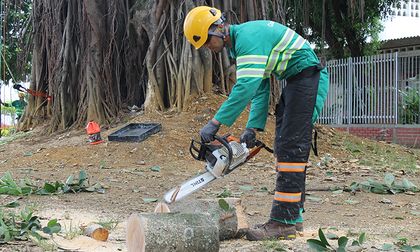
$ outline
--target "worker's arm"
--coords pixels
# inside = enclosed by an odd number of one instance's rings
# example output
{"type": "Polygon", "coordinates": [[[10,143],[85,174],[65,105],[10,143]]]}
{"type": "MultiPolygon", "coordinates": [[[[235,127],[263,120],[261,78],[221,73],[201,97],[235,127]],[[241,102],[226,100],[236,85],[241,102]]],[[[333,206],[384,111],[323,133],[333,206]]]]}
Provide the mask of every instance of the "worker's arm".
{"type": "Polygon", "coordinates": [[[270,91],[270,78],[265,78],[261,83],[251,102],[251,107],[249,116],[246,128],[251,128],[256,129],[260,131],[264,130],[268,114],[269,103],[270,91]]]}
{"type": "Polygon", "coordinates": [[[268,56],[264,55],[256,55],[248,53],[243,53],[247,55],[239,56],[237,59],[237,69],[236,73],[237,81],[232,90],[228,98],[219,109],[214,118],[216,120],[220,123],[229,126],[231,126],[247,105],[255,96],[259,91],[261,84],[262,84],[265,71],[265,68],[268,56]]]}
{"type": "Polygon", "coordinates": [[[235,122],[238,117],[257,92],[261,84],[264,71],[264,69],[257,69],[252,72],[259,76],[247,77],[241,78],[239,72],[239,78],[237,78],[237,82],[234,86],[227,100],[223,103],[214,117],[218,122],[225,125],[230,126],[235,122]]]}

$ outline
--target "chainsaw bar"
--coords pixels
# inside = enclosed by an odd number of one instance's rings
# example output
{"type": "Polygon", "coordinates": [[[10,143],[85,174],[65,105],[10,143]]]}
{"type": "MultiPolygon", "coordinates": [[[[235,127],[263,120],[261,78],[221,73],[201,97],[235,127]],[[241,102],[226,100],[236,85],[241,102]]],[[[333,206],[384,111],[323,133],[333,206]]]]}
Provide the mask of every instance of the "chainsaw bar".
{"type": "Polygon", "coordinates": [[[164,197],[164,201],[169,204],[179,200],[183,198],[200,189],[212,181],[216,179],[216,177],[209,172],[206,172],[190,179],[179,186],[165,193],[164,197]]]}

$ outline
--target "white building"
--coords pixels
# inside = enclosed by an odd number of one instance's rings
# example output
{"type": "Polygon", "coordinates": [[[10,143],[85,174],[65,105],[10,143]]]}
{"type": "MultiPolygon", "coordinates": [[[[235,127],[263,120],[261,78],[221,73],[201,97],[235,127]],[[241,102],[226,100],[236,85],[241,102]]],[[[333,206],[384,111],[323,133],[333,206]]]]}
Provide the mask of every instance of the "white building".
{"type": "Polygon", "coordinates": [[[385,20],[383,20],[384,30],[380,33],[379,37],[381,41],[410,37],[420,36],[420,0],[408,0],[407,2],[403,1],[400,1],[401,6],[398,10],[396,7],[392,8],[392,15],[385,20]]]}

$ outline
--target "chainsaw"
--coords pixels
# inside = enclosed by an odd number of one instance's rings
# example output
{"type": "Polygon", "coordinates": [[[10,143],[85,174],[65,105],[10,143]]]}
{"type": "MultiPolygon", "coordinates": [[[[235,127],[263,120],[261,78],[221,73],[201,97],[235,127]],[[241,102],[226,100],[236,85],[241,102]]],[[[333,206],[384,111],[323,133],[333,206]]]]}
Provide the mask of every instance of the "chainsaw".
{"type": "Polygon", "coordinates": [[[206,162],[205,171],[194,177],[186,181],[180,185],[170,190],[164,194],[164,201],[169,204],[179,200],[199,190],[211,182],[228,174],[252,158],[263,148],[272,153],[273,153],[273,150],[257,139],[255,148],[247,148],[246,143],[240,143],[239,139],[229,135],[224,136],[215,136],[215,140],[207,144],[200,141],[192,140],[189,149],[193,158],[197,160],[206,162]]]}

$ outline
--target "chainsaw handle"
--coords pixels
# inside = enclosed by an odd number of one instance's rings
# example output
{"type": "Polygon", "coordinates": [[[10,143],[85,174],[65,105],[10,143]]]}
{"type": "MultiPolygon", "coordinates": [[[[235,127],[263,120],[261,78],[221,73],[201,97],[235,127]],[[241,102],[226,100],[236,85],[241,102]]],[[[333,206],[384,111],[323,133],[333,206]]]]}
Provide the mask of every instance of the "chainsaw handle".
{"type": "Polygon", "coordinates": [[[275,152],[270,148],[267,146],[262,142],[258,140],[257,139],[256,146],[256,147],[251,150],[247,158],[246,157],[246,161],[247,161],[253,157],[257,154],[258,154],[260,150],[264,148],[265,149],[270,153],[271,153],[275,152]]]}
{"type": "Polygon", "coordinates": [[[196,140],[192,139],[189,150],[190,152],[190,153],[194,159],[201,161],[205,160],[205,156],[207,148],[205,144],[196,140]],[[197,147],[198,144],[201,147],[197,147]]]}

